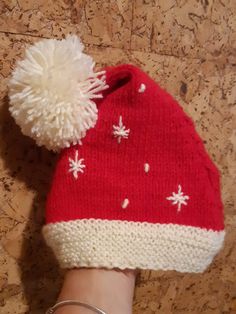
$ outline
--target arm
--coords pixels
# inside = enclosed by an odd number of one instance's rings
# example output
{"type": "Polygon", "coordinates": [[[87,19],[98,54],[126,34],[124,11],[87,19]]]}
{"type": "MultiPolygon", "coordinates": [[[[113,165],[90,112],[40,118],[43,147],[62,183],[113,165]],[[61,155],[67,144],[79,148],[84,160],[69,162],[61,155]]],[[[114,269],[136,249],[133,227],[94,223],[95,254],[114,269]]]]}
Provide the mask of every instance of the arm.
{"type": "MultiPolygon", "coordinates": [[[[123,271],[116,269],[108,270],[106,269],[84,268],[76,269],[69,270],[66,274],[64,282],[58,301],[68,300],[68,299],[81,301],[100,308],[109,314],[121,314],[132,314],[132,304],[134,291],[136,272],[132,270],[123,270],[123,271]]],[[[68,306],[64,306],[57,310],[55,314],[92,314],[92,311],[79,306],[70,305],[68,306]]]]}

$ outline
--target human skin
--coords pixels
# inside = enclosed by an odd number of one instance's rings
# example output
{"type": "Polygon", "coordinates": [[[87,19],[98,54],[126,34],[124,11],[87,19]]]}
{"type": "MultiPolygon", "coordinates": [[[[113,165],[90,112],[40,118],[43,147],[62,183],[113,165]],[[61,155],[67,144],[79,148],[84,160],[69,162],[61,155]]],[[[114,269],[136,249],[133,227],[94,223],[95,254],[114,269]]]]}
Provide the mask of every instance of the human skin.
{"type": "MultiPolygon", "coordinates": [[[[59,296],[58,301],[69,300],[75,300],[89,304],[97,307],[109,314],[131,314],[135,283],[135,280],[137,272],[133,270],[106,269],[88,268],[79,268],[70,270],[66,273],[63,285],[59,296]]],[[[95,312],[80,306],[67,305],[56,310],[55,314],[91,314],[95,312]]]]}

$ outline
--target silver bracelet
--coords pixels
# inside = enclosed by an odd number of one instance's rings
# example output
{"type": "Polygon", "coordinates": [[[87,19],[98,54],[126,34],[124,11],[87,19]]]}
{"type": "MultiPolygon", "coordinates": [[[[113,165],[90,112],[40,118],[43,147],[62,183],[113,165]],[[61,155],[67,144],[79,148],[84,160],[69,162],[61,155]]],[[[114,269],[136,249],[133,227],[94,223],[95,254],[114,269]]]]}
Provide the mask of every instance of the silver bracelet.
{"type": "Polygon", "coordinates": [[[89,309],[95,313],[100,314],[107,314],[107,313],[100,309],[94,306],[92,306],[88,304],[81,302],[73,300],[65,300],[67,301],[62,301],[57,303],[52,307],[51,307],[47,310],[46,314],[51,314],[55,313],[56,309],[60,308],[61,307],[67,305],[76,305],[89,309]]]}

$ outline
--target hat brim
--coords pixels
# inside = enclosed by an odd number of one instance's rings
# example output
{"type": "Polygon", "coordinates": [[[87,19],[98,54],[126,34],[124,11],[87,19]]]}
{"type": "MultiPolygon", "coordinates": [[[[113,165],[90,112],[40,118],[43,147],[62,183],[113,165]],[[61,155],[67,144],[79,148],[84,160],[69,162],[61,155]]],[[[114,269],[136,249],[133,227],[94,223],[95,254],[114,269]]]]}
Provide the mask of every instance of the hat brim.
{"type": "Polygon", "coordinates": [[[204,229],[197,227],[172,224],[156,224],[144,222],[133,222],[117,220],[83,219],[70,221],[46,224],[43,228],[43,234],[47,244],[51,247],[62,268],[87,267],[97,267],[127,269],[175,270],[182,272],[203,272],[212,261],[223,245],[225,233],[224,230],[216,231],[204,229]]]}

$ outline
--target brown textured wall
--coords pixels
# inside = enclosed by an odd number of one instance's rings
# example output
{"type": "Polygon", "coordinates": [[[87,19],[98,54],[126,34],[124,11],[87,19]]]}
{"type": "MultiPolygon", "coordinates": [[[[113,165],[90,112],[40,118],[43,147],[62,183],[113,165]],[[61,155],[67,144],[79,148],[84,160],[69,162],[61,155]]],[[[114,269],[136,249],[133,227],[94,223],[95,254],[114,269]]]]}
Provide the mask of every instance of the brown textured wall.
{"type": "Polygon", "coordinates": [[[236,0],[119,0],[115,1],[43,0],[1,0],[0,5],[0,198],[0,231],[1,235],[0,258],[0,313],[30,313],[35,314],[44,313],[45,309],[55,301],[62,279],[62,274],[54,258],[43,242],[40,232],[44,217],[43,208],[50,178],[56,158],[53,154],[35,146],[33,141],[23,136],[8,113],[7,80],[17,59],[23,56],[25,46],[42,38],[63,37],[69,33],[77,33],[86,44],[86,51],[94,57],[99,67],[109,64],[130,62],[143,68],[166,89],[179,100],[184,109],[193,119],[200,134],[204,139],[206,147],[222,173],[222,187],[225,209],[227,233],[225,247],[208,270],[202,275],[181,274],[176,272],[158,272],[150,271],[142,272],[137,281],[134,305],[134,314],[169,313],[204,313],[209,314],[236,313],[236,220],[234,204],[235,199],[236,155],[236,86],[236,24],[235,20],[236,8],[236,0]]]}

